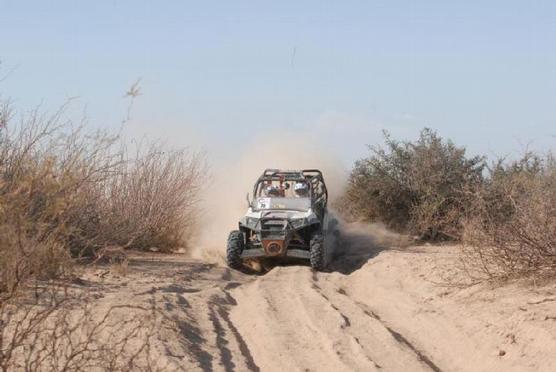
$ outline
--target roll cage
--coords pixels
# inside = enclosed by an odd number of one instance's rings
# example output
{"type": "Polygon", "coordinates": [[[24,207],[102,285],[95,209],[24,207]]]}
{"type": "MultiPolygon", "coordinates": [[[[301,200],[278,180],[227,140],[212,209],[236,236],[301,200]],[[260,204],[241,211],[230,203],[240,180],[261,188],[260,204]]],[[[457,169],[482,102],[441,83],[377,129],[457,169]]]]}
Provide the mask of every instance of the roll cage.
{"type": "Polygon", "coordinates": [[[260,196],[262,189],[267,182],[277,181],[281,183],[288,182],[304,182],[308,184],[309,188],[309,193],[311,200],[311,204],[320,207],[317,209],[325,209],[328,201],[328,192],[321,171],[316,169],[307,169],[298,171],[273,169],[266,169],[256,182],[253,191],[253,196],[256,197],[260,196]]]}

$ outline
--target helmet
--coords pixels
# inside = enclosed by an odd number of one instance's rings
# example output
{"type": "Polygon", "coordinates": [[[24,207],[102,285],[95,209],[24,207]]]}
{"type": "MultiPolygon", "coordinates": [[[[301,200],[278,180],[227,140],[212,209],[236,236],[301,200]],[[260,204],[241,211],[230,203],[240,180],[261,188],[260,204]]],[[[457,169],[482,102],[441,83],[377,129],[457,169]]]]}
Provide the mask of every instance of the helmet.
{"type": "Polygon", "coordinates": [[[306,197],[308,194],[308,186],[306,183],[302,182],[297,182],[294,186],[294,190],[295,194],[299,197],[306,197]]]}
{"type": "Polygon", "coordinates": [[[280,195],[280,192],[277,186],[271,185],[269,186],[267,186],[265,191],[267,196],[274,196],[276,197],[280,195]]]}

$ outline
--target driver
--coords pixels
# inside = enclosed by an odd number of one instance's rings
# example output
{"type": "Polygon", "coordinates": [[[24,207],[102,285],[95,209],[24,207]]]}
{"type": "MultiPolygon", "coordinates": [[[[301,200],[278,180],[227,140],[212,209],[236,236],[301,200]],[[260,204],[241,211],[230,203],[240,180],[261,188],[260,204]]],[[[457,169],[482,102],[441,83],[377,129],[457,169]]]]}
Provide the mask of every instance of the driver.
{"type": "Polygon", "coordinates": [[[280,191],[278,187],[273,185],[270,185],[266,187],[265,192],[266,196],[269,197],[279,197],[280,195],[280,191]]]}
{"type": "Polygon", "coordinates": [[[308,186],[307,184],[302,182],[299,182],[294,185],[294,190],[295,196],[299,198],[303,198],[308,197],[309,189],[308,191],[308,186]]]}

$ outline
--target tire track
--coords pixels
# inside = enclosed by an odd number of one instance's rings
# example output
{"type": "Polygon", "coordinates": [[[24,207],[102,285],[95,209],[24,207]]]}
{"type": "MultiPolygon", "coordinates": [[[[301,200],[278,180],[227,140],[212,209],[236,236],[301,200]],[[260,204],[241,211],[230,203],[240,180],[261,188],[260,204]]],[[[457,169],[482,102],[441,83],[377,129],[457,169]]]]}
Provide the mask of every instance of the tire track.
{"type": "Polygon", "coordinates": [[[230,319],[228,307],[237,305],[237,303],[228,291],[224,291],[224,297],[214,295],[209,302],[210,314],[210,318],[217,336],[216,342],[221,354],[221,363],[227,371],[232,371],[236,368],[233,361],[232,354],[227,346],[229,342],[226,338],[226,331],[220,320],[222,320],[237,344],[246,366],[250,371],[259,372],[260,370],[253,357],[247,344],[236,327],[230,319]]]}
{"type": "Polygon", "coordinates": [[[226,338],[226,333],[214,308],[211,308],[209,315],[209,318],[212,323],[214,331],[216,335],[216,345],[219,351],[220,355],[220,363],[224,368],[228,372],[235,371],[235,365],[232,359],[232,354],[228,346],[229,342],[226,338]]]}
{"type": "MultiPolygon", "coordinates": [[[[337,306],[332,303],[328,296],[323,293],[321,287],[317,284],[318,280],[317,273],[313,271],[311,276],[312,282],[311,286],[330,306],[333,309],[341,316],[344,322],[345,327],[341,328],[346,328],[351,326],[351,322],[348,316],[343,313],[337,306]]],[[[365,350],[358,337],[353,335],[349,335],[354,341],[358,346],[360,350],[365,356],[365,357],[370,363],[374,365],[376,369],[380,369],[383,367],[379,364],[365,352],[365,350]]]]}
{"type": "Polygon", "coordinates": [[[365,315],[374,319],[380,323],[392,336],[397,342],[405,346],[411,350],[421,362],[428,366],[432,371],[437,372],[442,372],[442,370],[426,355],[405,337],[399,332],[395,330],[384,322],[380,316],[373,311],[369,309],[367,305],[355,301],[350,298],[346,292],[346,291],[340,288],[336,292],[347,298],[358,307],[362,310],[365,315]]]}

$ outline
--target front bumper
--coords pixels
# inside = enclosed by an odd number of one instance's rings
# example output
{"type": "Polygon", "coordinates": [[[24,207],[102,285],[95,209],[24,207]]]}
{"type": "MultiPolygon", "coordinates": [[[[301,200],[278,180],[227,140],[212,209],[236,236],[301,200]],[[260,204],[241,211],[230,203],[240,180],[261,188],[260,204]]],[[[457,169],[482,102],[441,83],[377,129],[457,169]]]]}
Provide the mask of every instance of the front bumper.
{"type": "Polygon", "coordinates": [[[306,259],[310,259],[310,252],[306,250],[298,249],[287,249],[284,255],[278,256],[272,255],[268,255],[263,248],[253,248],[251,249],[247,249],[242,252],[241,258],[246,258],[269,257],[289,257],[306,259]]]}

